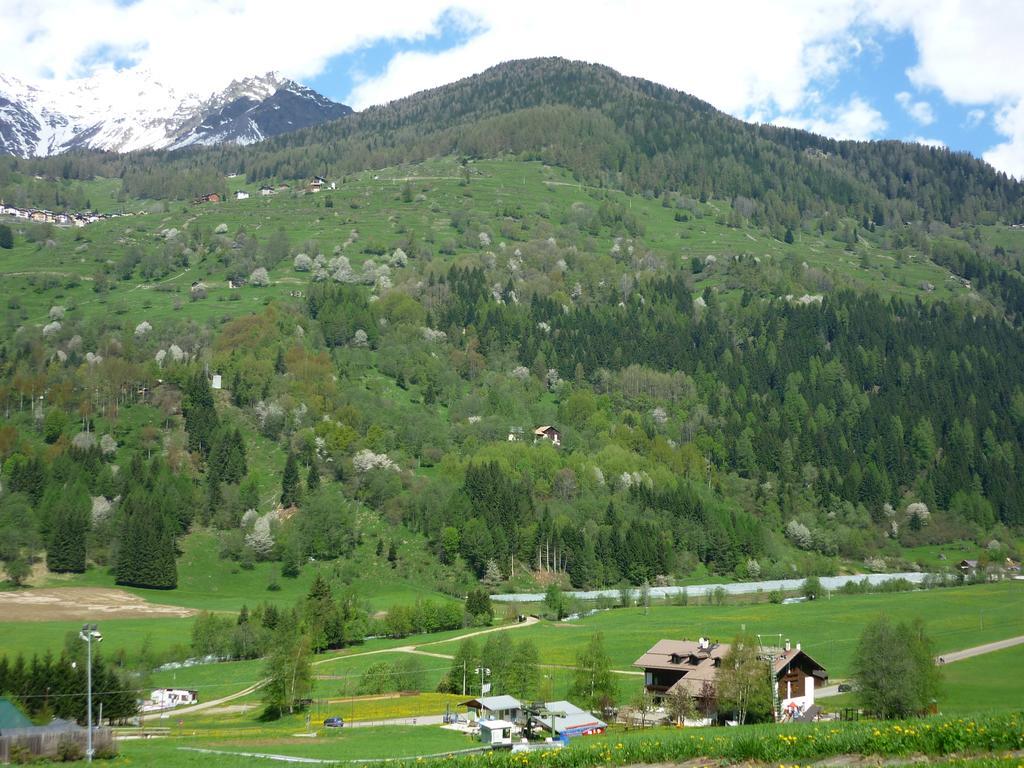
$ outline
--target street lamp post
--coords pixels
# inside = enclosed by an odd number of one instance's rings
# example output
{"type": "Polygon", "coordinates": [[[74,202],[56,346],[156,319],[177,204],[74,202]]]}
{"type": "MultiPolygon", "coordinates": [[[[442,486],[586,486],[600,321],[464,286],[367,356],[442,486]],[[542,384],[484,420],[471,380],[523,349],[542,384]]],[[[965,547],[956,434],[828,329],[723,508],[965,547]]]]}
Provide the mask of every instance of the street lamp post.
{"type": "Polygon", "coordinates": [[[84,624],[79,636],[87,645],[87,743],[86,758],[89,763],[93,758],[93,734],[92,711],[92,674],[91,647],[94,640],[98,642],[102,642],[102,634],[98,631],[97,624],[84,624]]]}

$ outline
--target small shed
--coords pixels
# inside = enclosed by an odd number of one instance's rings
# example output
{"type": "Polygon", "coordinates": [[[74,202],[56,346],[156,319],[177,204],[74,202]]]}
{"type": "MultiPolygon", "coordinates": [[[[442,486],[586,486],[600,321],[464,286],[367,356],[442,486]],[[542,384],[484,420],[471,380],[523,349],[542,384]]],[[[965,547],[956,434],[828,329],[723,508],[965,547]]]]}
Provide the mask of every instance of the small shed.
{"type": "Polygon", "coordinates": [[[212,374],[211,388],[217,390],[222,389],[222,374],[212,374]]]}
{"type": "Polygon", "coordinates": [[[480,697],[464,702],[460,705],[474,712],[478,720],[508,720],[514,722],[518,721],[522,714],[523,705],[518,699],[509,695],[480,697]]]}
{"type": "Polygon", "coordinates": [[[243,190],[239,190],[235,192],[235,200],[244,200],[249,198],[250,196],[248,192],[243,190]]]}
{"type": "Polygon", "coordinates": [[[493,746],[507,746],[512,744],[513,736],[513,732],[515,728],[515,724],[506,720],[497,719],[495,720],[484,720],[480,721],[479,737],[481,742],[493,746]]]}

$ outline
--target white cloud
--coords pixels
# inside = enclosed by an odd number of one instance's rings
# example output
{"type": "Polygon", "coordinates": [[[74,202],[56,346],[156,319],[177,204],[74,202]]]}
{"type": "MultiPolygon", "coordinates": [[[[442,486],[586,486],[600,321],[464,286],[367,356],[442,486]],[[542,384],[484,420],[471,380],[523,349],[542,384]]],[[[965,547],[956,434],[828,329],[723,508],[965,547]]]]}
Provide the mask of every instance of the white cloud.
{"type": "Polygon", "coordinates": [[[918,123],[924,126],[932,124],[935,120],[934,112],[930,104],[925,101],[914,101],[912,95],[906,91],[901,91],[895,95],[895,99],[908,115],[918,123]]]}
{"type": "Polygon", "coordinates": [[[208,94],[233,79],[277,69],[292,78],[309,78],[321,72],[329,58],[381,39],[420,39],[437,32],[442,12],[451,3],[435,0],[364,3],[328,3],[315,0],[293,0],[284,7],[274,0],[140,0],[129,5],[111,0],[76,0],[73,14],[66,0],[0,0],[0,72],[28,79],[50,76],[59,81],[89,74],[92,67],[119,57],[153,72],[158,79],[173,87],[208,94]]]}
{"type": "Polygon", "coordinates": [[[1020,30],[1024,28],[1024,3],[999,0],[867,0],[870,4],[864,18],[876,21],[892,31],[909,31],[915,39],[919,60],[906,74],[918,89],[936,89],[950,102],[979,108],[968,114],[967,126],[978,125],[984,117],[983,106],[996,114],[995,128],[1007,139],[984,153],[983,157],[997,168],[1024,179],[1024,79],[1019,75],[1024,69],[1024,46],[1020,46],[1020,30]]]}
{"type": "Polygon", "coordinates": [[[1024,180],[1024,101],[1019,101],[1013,106],[1004,107],[995,115],[995,126],[999,132],[1009,139],[993,147],[984,153],[983,158],[995,167],[1019,179],[1024,180]]]}
{"type": "Polygon", "coordinates": [[[626,74],[641,76],[693,94],[732,114],[740,114],[772,104],[773,111],[796,109],[814,77],[838,72],[853,50],[845,31],[854,19],[857,0],[803,0],[787,5],[731,0],[710,4],[667,3],[645,5],[608,0],[552,3],[540,0],[524,0],[513,4],[475,0],[462,0],[459,5],[479,18],[483,31],[460,46],[439,53],[407,52],[396,55],[381,74],[357,86],[349,98],[356,108],[388,101],[416,91],[476,73],[507,59],[554,55],[606,64],[626,74]]]}
{"type": "Polygon", "coordinates": [[[947,144],[943,141],[939,139],[922,137],[923,136],[911,136],[904,140],[908,142],[920,144],[927,147],[943,149],[947,147],[947,144]]]}
{"type": "Polygon", "coordinates": [[[802,129],[833,138],[863,140],[875,138],[888,126],[881,113],[860,96],[854,96],[847,103],[837,106],[826,106],[820,105],[813,109],[810,115],[802,114],[782,115],[771,122],[778,125],[802,129]]]}
{"type": "Polygon", "coordinates": [[[966,118],[963,125],[968,129],[972,129],[978,126],[985,118],[987,114],[984,109],[976,108],[968,111],[966,118]]]}

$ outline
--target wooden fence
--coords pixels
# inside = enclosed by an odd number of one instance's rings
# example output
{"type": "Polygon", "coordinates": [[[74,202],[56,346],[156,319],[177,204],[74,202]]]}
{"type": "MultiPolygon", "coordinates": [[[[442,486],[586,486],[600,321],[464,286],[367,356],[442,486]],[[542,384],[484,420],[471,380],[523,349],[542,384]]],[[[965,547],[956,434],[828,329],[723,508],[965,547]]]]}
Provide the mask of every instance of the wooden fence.
{"type": "MultiPolygon", "coordinates": [[[[62,730],[52,730],[26,728],[22,729],[5,729],[0,735],[0,763],[7,763],[30,756],[34,758],[42,757],[51,758],[56,756],[62,751],[72,751],[84,757],[87,745],[87,733],[85,729],[62,730]]],[[[93,734],[93,747],[95,752],[109,752],[115,749],[115,738],[110,728],[96,728],[93,734]]]]}

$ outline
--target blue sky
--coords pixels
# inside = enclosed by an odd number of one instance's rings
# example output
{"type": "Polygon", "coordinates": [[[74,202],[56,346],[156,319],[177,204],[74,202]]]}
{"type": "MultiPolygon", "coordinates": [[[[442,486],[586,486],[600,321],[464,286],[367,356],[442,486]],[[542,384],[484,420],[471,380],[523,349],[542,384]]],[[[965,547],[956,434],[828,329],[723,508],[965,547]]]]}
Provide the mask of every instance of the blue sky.
{"type": "Polygon", "coordinates": [[[999,169],[1024,179],[1024,0],[720,0],[710,3],[641,0],[381,0],[362,4],[322,0],[185,0],[76,0],[76,13],[67,13],[67,0],[0,0],[0,74],[60,87],[61,82],[106,70],[141,69],[176,89],[205,96],[240,78],[276,70],[358,110],[465,77],[506,60],[550,55],[596,62],[691,93],[738,117],[801,127],[838,138],[922,140],[979,155],[999,169]]]}

